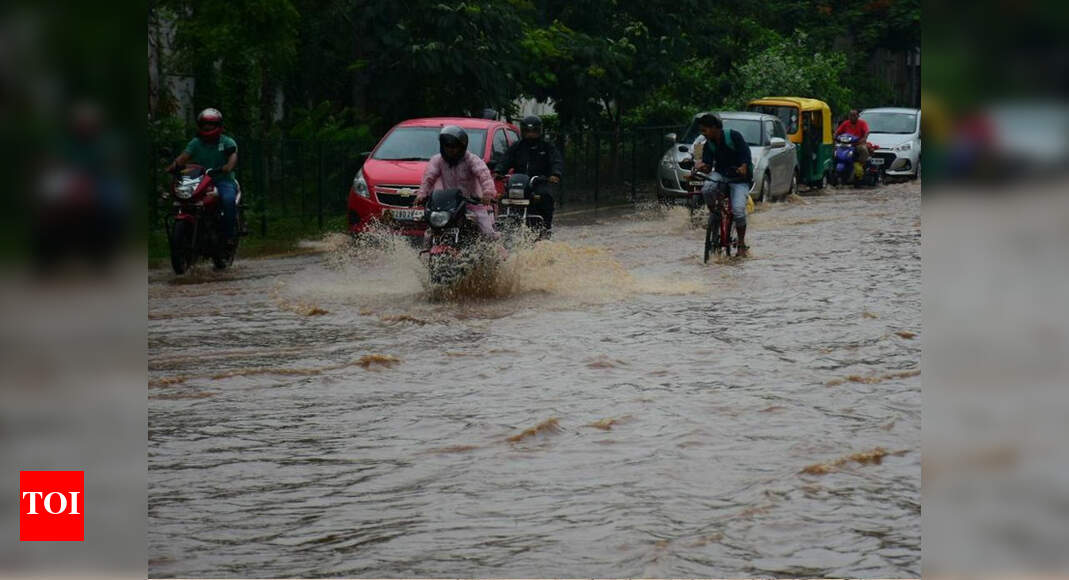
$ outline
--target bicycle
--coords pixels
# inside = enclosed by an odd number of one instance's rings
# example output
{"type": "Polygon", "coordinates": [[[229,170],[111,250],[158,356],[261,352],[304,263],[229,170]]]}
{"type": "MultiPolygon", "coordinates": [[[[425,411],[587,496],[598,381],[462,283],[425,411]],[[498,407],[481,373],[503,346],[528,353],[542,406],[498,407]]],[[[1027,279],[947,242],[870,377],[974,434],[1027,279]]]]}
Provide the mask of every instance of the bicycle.
{"type": "Polygon", "coordinates": [[[728,181],[718,173],[706,174],[695,171],[691,175],[705,181],[713,181],[716,185],[716,191],[713,208],[709,215],[706,225],[703,262],[708,263],[710,254],[723,255],[730,257],[732,248],[738,243],[734,237],[734,223],[728,181]]]}

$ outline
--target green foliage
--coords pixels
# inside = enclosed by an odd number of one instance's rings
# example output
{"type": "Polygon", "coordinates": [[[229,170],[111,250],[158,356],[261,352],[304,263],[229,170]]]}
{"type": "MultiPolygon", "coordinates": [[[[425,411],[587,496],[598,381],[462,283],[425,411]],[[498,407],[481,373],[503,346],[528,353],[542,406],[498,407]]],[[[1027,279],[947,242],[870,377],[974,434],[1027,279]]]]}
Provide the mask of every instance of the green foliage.
{"type": "Polygon", "coordinates": [[[815,52],[809,49],[806,34],[799,32],[788,42],[775,44],[755,55],[737,67],[734,73],[734,94],[724,103],[731,109],[744,109],[747,101],[765,96],[782,95],[813,97],[827,102],[833,111],[842,111],[850,106],[854,93],[845,81],[844,74],[847,69],[847,59],[844,54],[815,52]]]}
{"type": "Polygon", "coordinates": [[[367,123],[361,123],[352,109],[344,108],[336,112],[331,104],[325,101],[312,108],[308,109],[298,107],[291,111],[287,137],[308,141],[343,142],[353,144],[353,148],[358,151],[370,149],[376,142],[367,123]]]}

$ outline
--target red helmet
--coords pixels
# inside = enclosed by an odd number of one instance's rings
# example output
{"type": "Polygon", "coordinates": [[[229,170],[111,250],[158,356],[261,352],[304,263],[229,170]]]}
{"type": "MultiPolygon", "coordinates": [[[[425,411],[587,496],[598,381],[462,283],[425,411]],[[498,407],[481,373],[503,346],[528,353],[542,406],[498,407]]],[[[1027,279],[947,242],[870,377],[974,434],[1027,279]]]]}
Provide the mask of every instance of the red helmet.
{"type": "Polygon", "coordinates": [[[198,136],[205,139],[213,140],[217,139],[222,134],[223,126],[223,120],[221,112],[213,108],[206,108],[197,115],[198,136]]]}

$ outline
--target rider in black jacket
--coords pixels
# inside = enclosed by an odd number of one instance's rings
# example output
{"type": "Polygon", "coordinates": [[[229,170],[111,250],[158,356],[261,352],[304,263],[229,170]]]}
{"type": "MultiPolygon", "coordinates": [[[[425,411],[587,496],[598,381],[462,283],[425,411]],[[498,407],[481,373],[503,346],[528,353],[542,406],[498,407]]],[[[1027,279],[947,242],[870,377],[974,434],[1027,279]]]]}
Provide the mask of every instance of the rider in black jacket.
{"type": "Polygon", "coordinates": [[[531,207],[543,218],[546,229],[546,238],[551,235],[555,201],[549,184],[559,184],[564,169],[563,158],[553,144],[543,139],[541,118],[530,114],[521,121],[520,126],[523,138],[511,146],[494,169],[496,174],[504,175],[510,170],[532,176],[548,176],[549,183],[543,182],[539,184],[535,193],[541,197],[531,207]]]}

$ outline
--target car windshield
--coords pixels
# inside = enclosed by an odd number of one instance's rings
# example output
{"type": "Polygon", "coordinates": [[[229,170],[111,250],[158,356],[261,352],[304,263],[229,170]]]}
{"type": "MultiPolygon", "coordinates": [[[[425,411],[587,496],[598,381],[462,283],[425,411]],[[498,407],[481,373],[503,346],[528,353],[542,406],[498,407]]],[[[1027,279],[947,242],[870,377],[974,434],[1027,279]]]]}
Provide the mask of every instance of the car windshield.
{"type": "Polygon", "coordinates": [[[791,106],[767,105],[755,105],[747,106],[748,111],[768,114],[779,117],[788,135],[794,134],[798,129],[798,125],[799,113],[798,108],[791,106]]]}
{"type": "MultiPolygon", "coordinates": [[[[393,131],[376,150],[372,156],[374,160],[387,160],[426,161],[439,152],[438,135],[440,128],[432,127],[401,127],[393,131]]],[[[486,131],[482,129],[465,129],[469,139],[468,150],[481,158],[483,156],[486,131]]]]}
{"type": "MultiPolygon", "coordinates": [[[[748,144],[752,146],[762,146],[762,140],[760,121],[752,120],[723,119],[724,130],[735,130],[740,133],[748,144]]],[[[680,141],[682,143],[692,143],[701,135],[697,119],[695,119],[680,141]]]]}
{"type": "Polygon", "coordinates": [[[917,115],[913,113],[868,112],[859,116],[868,124],[870,133],[905,134],[913,134],[917,129],[917,115]]]}
{"type": "Polygon", "coordinates": [[[738,131],[743,137],[747,144],[751,146],[763,146],[761,126],[760,121],[754,120],[747,120],[725,119],[723,121],[725,131],[732,130],[738,131]]]}

